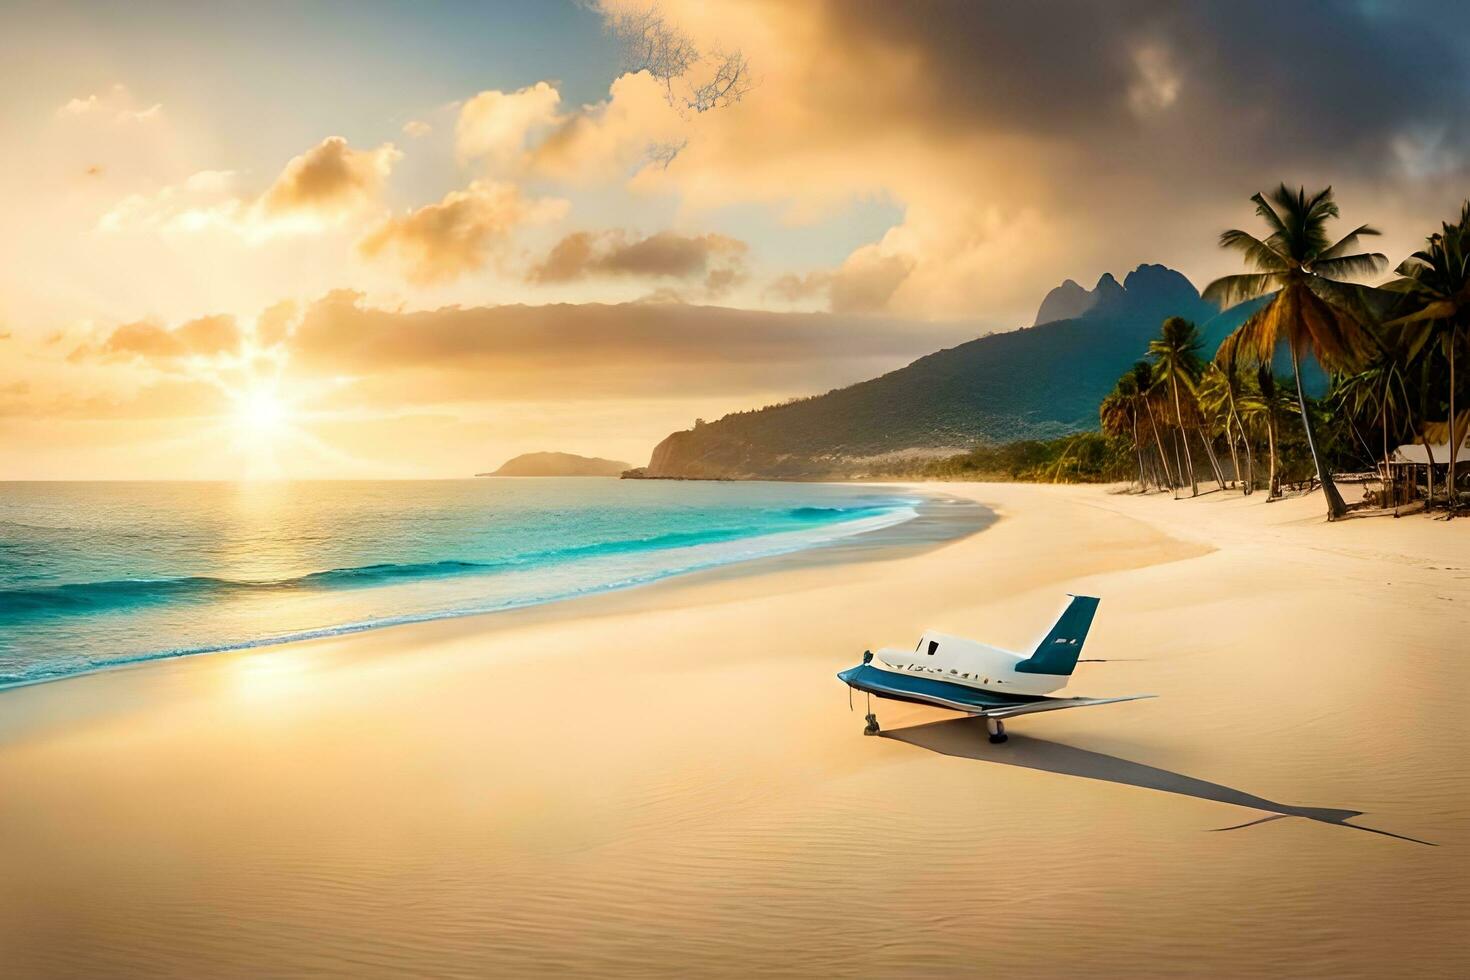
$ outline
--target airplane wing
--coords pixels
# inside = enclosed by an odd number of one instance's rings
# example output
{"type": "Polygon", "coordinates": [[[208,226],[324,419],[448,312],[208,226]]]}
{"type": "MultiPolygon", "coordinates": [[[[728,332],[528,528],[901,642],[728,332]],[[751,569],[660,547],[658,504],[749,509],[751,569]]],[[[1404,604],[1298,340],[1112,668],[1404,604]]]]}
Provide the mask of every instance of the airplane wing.
{"type": "Polygon", "coordinates": [[[1051,698],[1041,701],[1005,706],[986,710],[970,712],[971,716],[1001,719],[1023,714],[1136,700],[1156,697],[1156,695],[1146,694],[1107,698],[1051,698]]]}

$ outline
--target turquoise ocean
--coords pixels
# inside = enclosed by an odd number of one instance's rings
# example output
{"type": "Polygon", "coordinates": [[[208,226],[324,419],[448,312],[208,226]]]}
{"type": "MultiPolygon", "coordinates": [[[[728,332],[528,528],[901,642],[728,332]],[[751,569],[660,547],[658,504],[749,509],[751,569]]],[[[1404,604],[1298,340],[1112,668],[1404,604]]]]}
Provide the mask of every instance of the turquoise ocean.
{"type": "Polygon", "coordinates": [[[520,607],[636,585],[692,571],[822,546],[913,519],[922,499],[899,488],[856,485],[678,482],[532,478],[430,481],[206,483],[0,483],[0,685],[32,682],[153,659],[235,649],[411,622],[520,607]]]}

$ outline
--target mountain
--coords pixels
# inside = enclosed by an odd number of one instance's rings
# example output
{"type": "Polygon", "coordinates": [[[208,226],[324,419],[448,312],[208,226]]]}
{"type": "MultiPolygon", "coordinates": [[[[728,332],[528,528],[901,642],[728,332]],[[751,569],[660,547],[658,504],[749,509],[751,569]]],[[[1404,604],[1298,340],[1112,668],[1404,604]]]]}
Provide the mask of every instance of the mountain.
{"type": "Polygon", "coordinates": [[[1219,315],[1182,274],[1161,265],[1141,265],[1120,282],[1106,274],[1091,291],[1058,286],[1056,308],[1085,292],[1089,306],[1081,314],[1006,333],[993,334],[925,356],[896,371],[815,397],[728,416],[666,437],[654,450],[643,475],[659,477],[724,478],[816,478],[881,472],[885,462],[912,456],[932,456],[964,451],[976,443],[1052,437],[1097,427],[1098,404],[1126,368],[1141,357],[1167,315],[1182,315],[1201,324],[1207,356],[1245,315],[1240,307],[1219,315]]]}
{"type": "Polygon", "coordinates": [[[558,452],[534,452],[517,456],[507,461],[493,472],[476,474],[476,476],[536,477],[616,477],[632,467],[625,462],[558,452]]]}
{"type": "MultiPolygon", "coordinates": [[[[1032,326],[1068,319],[1078,318],[1094,310],[1105,310],[1114,304],[1126,302],[1127,289],[1110,273],[1103,273],[1092,290],[1085,289],[1071,279],[1064,280],[1062,284],[1052,289],[1044,298],[1032,326]]],[[[1151,268],[1164,269],[1161,266],[1139,268],[1151,268]]]]}
{"type": "Polygon", "coordinates": [[[1060,285],[1050,290],[1044,298],[1034,321],[1033,325],[1074,318],[1083,315],[1095,305],[1096,297],[1093,292],[1084,288],[1069,277],[1060,285]]]}

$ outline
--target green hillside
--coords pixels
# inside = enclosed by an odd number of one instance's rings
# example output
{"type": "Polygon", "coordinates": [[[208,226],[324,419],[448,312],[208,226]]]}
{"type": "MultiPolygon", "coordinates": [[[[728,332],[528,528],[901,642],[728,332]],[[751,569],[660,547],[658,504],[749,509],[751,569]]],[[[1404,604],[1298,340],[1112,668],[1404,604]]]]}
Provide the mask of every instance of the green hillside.
{"type": "Polygon", "coordinates": [[[936,455],[964,450],[977,444],[1052,437],[1097,427],[1098,404],[1126,367],[1139,358],[1166,315],[1183,315],[1202,324],[1211,350],[1244,317],[1244,309],[1218,316],[1183,275],[1160,265],[1143,265],[1127,276],[1120,288],[1108,275],[1099,285],[1097,302],[1081,316],[987,336],[932,354],[880,377],[801,401],[738,413],[670,435],[655,448],[645,474],[660,477],[746,478],[817,478],[885,470],[896,455],[936,455]]]}

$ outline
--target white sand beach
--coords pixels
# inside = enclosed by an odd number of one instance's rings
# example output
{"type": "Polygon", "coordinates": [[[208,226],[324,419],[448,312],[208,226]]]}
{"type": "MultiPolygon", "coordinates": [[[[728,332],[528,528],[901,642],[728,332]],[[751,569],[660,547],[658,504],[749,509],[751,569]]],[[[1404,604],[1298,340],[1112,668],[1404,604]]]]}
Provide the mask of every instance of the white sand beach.
{"type": "Polygon", "coordinates": [[[522,611],[404,627],[282,647],[167,661],[0,692],[0,973],[9,976],[771,975],[1464,976],[1470,973],[1470,769],[1470,521],[1374,519],[1326,525],[1318,499],[1128,497],[1090,487],[961,484],[931,487],[991,505],[1001,519],[982,532],[921,553],[837,565],[771,561],[746,574],[705,575],[522,611]],[[941,711],[875,702],[887,738],[865,738],[836,674],[869,647],[909,644],[926,626],[1018,647],[1041,632],[1069,590],[1103,597],[1087,648],[1070,691],[1096,696],[1152,692],[1158,699],[1014,719],[1008,745],[989,745],[980,726],[941,711]]]}

